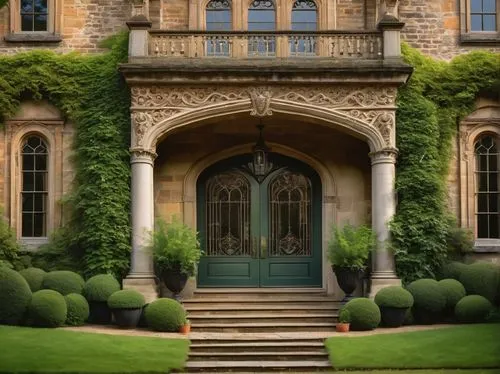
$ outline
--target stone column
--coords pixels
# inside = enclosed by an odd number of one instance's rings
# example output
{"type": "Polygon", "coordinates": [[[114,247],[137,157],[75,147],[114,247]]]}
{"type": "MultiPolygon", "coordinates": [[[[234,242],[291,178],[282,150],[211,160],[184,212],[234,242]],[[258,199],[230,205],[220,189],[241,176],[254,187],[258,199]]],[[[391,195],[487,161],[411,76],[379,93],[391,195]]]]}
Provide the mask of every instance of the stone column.
{"type": "Polygon", "coordinates": [[[370,154],[372,166],[372,225],[377,237],[377,247],[372,256],[372,263],[371,286],[370,297],[373,297],[382,288],[392,285],[400,285],[401,283],[395,272],[395,268],[394,257],[389,248],[389,241],[390,237],[389,228],[389,223],[395,213],[395,164],[397,152],[395,149],[387,148],[370,154]]]}
{"type": "Polygon", "coordinates": [[[151,29],[152,23],[148,20],[144,14],[136,14],[128,21],[126,23],[130,31],[129,38],[128,54],[130,63],[135,58],[147,57],[149,53],[149,30],[151,29]]]}
{"type": "Polygon", "coordinates": [[[150,234],[154,227],[154,206],[153,183],[153,167],[156,154],[150,151],[139,149],[132,149],[131,164],[132,175],[131,176],[131,202],[132,224],[132,240],[131,269],[129,274],[123,282],[124,288],[132,288],[142,292],[148,303],[157,298],[157,289],[154,272],[152,255],[146,248],[149,242],[150,234]]]}
{"type": "Polygon", "coordinates": [[[383,0],[379,10],[380,18],[378,22],[378,27],[383,33],[383,52],[384,60],[399,60],[401,57],[401,46],[400,33],[405,24],[398,19],[398,10],[399,0],[383,0]]]}

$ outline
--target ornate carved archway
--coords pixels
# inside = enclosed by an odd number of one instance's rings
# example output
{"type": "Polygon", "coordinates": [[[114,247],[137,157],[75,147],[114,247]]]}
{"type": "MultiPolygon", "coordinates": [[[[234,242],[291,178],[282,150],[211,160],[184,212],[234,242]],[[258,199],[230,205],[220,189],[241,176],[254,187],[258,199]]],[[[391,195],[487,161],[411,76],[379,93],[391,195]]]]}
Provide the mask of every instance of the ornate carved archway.
{"type": "Polygon", "coordinates": [[[289,85],[269,86],[252,86],[196,87],[165,85],[167,86],[132,87],[132,149],[154,152],[158,141],[170,131],[209,119],[239,113],[248,113],[254,116],[271,116],[273,112],[291,114],[305,119],[319,121],[326,126],[334,127],[360,137],[368,143],[372,152],[395,147],[395,103],[397,90],[395,86],[378,87],[373,85],[302,86],[289,85]]]}

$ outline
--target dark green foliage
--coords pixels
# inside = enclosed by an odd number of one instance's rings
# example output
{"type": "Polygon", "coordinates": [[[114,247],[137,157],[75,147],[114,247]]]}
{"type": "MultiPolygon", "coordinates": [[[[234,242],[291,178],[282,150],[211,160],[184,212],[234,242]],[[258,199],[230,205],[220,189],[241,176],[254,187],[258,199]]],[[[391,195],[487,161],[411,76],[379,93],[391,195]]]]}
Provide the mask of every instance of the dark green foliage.
{"type": "Polygon", "coordinates": [[[145,304],[145,299],[143,295],[139,292],[135,290],[129,289],[127,290],[121,290],[114,293],[109,297],[107,302],[110,309],[135,309],[142,308],[145,304]]]}
{"type": "Polygon", "coordinates": [[[81,294],[83,290],[85,283],[84,279],[78,274],[71,271],[54,271],[47,273],[44,277],[42,284],[42,288],[45,289],[55,290],[56,291],[63,295],[66,295],[72,293],[76,293],[81,294]]]}
{"type": "Polygon", "coordinates": [[[446,297],[446,304],[445,308],[449,310],[453,310],[458,302],[464,297],[466,296],[466,291],[463,285],[458,281],[454,279],[442,279],[438,283],[444,293],[446,297]]]}
{"type": "Polygon", "coordinates": [[[120,285],[116,279],[112,275],[108,274],[102,274],[91,277],[85,284],[83,294],[90,303],[90,301],[101,302],[107,302],[108,298],[114,293],[120,290],[120,285]]]}
{"type": "Polygon", "coordinates": [[[342,310],[348,310],[350,317],[350,330],[356,331],[373,330],[379,325],[381,320],[381,316],[379,308],[373,301],[367,298],[357,298],[346,303],[342,310]]]}
{"type": "Polygon", "coordinates": [[[446,295],[438,283],[438,282],[432,279],[420,279],[409,284],[407,288],[414,298],[414,303],[412,313],[416,322],[426,324],[437,322],[440,318],[441,314],[444,310],[446,305],[446,295]]]}
{"type": "Polygon", "coordinates": [[[446,207],[445,189],[451,152],[451,140],[456,131],[456,122],[472,111],[475,98],[479,92],[498,83],[500,75],[500,55],[481,51],[474,52],[457,57],[448,63],[425,57],[416,50],[404,45],[403,51],[406,61],[416,68],[408,84],[399,90],[398,99],[396,143],[399,153],[396,176],[396,187],[398,195],[398,204],[396,214],[391,225],[392,238],[398,274],[406,284],[416,279],[435,276],[449,255],[448,248],[452,226],[446,207]]]}
{"type": "MultiPolygon", "coordinates": [[[[76,135],[74,139],[75,159],[75,172],[74,189],[66,199],[66,209],[72,213],[65,227],[63,235],[56,235],[51,245],[54,253],[62,248],[82,269],[86,276],[109,272],[120,278],[128,271],[130,252],[129,201],[129,140],[130,136],[129,91],[119,73],[118,64],[127,58],[128,33],[121,33],[111,40],[104,46],[113,48],[110,53],[84,56],[77,54],[67,54],[63,55],[41,50],[0,57],[0,117],[0,122],[15,113],[23,97],[29,97],[36,100],[44,98],[59,108],[76,126],[76,135]]],[[[67,265],[68,256],[54,257],[57,269],[64,269],[57,260],[62,258],[67,265]]]]}
{"type": "Polygon", "coordinates": [[[8,3],[8,0],[0,0],[0,9],[8,3]]]}
{"type": "Polygon", "coordinates": [[[161,298],[154,301],[147,306],[145,310],[145,318],[149,327],[156,331],[171,332],[178,332],[181,326],[185,325],[186,319],[186,313],[182,305],[175,300],[166,298],[161,298]]]}
{"type": "Polygon", "coordinates": [[[486,321],[493,309],[493,307],[490,301],[484,297],[479,295],[470,295],[464,297],[456,304],[455,309],[455,315],[458,321],[462,323],[481,323],[486,321]]]}
{"type": "Polygon", "coordinates": [[[62,325],[66,320],[67,312],[67,308],[64,296],[62,296],[59,292],[49,289],[45,289],[33,293],[32,299],[28,309],[30,322],[35,326],[42,327],[57,327],[62,325]]]}
{"type": "MultiPolygon", "coordinates": [[[[0,209],[0,267],[2,264],[10,268],[17,268],[16,263],[19,259],[18,254],[20,247],[16,240],[15,234],[5,219],[3,215],[3,211],[4,210],[0,209]]],[[[1,105],[0,107],[0,114],[1,112],[1,105]]],[[[1,77],[0,82],[1,84],[1,77]]]]}
{"type": "Polygon", "coordinates": [[[83,325],[89,316],[89,305],[86,299],[80,294],[72,293],[65,296],[65,300],[67,307],[67,315],[65,323],[68,325],[79,326],[83,325]]]}
{"type": "Polygon", "coordinates": [[[460,281],[463,285],[468,295],[480,295],[486,297],[489,301],[493,303],[496,301],[498,286],[500,282],[500,268],[491,263],[482,262],[478,262],[467,266],[462,273],[460,277],[460,281]]]}
{"type": "Polygon", "coordinates": [[[374,300],[376,304],[380,307],[405,308],[410,308],[414,305],[414,300],[412,294],[403,288],[399,286],[391,286],[382,289],[377,293],[374,300]]]}
{"type": "Polygon", "coordinates": [[[47,273],[43,270],[35,267],[29,267],[31,268],[24,269],[20,271],[19,270],[19,274],[25,278],[29,285],[32,292],[35,292],[41,289],[43,280],[46,274],[47,273]]]}
{"type": "Polygon", "coordinates": [[[463,271],[468,265],[461,262],[452,261],[452,262],[445,263],[442,267],[438,275],[440,279],[452,279],[459,280],[461,275],[463,271]]]}
{"type": "Polygon", "coordinates": [[[29,286],[25,279],[17,272],[5,266],[0,266],[0,324],[19,324],[22,320],[30,302],[32,294],[29,286]]]}

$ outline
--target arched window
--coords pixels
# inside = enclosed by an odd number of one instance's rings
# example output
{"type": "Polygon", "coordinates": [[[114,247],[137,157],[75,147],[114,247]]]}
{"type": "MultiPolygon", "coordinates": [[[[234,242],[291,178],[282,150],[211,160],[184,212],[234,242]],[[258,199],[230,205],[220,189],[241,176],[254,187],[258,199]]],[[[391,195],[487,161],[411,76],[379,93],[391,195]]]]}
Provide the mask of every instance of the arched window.
{"type": "Polygon", "coordinates": [[[292,13],[292,31],[317,31],[317,8],[315,2],[311,0],[296,0],[293,6],[292,13]]]}
{"type": "Polygon", "coordinates": [[[206,31],[228,31],[232,30],[232,17],[231,4],[230,0],[212,0],[207,4],[206,11],[206,31]]]}
{"type": "Polygon", "coordinates": [[[22,218],[22,237],[43,237],[47,236],[47,207],[48,185],[48,148],[46,143],[40,136],[34,135],[30,135],[24,141],[21,148],[22,176],[21,186],[22,218]]]}
{"type": "Polygon", "coordinates": [[[498,145],[498,137],[491,135],[483,135],[475,144],[475,170],[476,196],[477,238],[487,238],[496,239],[500,238],[500,193],[499,189],[500,167],[500,155],[498,145]]]}
{"type": "Polygon", "coordinates": [[[274,2],[270,0],[254,0],[250,5],[248,12],[248,31],[274,31],[276,28],[276,15],[274,2]]]}

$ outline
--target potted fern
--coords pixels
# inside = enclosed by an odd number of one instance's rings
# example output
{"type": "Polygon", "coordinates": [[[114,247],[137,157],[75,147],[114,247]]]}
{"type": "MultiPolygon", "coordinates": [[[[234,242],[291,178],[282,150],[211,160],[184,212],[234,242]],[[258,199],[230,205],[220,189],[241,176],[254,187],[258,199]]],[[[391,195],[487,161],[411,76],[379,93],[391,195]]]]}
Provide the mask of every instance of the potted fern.
{"type": "Polygon", "coordinates": [[[188,278],[195,275],[198,262],[202,254],[196,232],[184,224],[174,217],[172,223],[166,223],[162,220],[157,220],[156,227],[151,236],[150,249],[152,250],[156,268],[165,285],[173,294],[175,299],[178,299],[178,295],[184,288],[188,278]]]}
{"type": "Polygon", "coordinates": [[[352,299],[352,294],[355,290],[360,277],[362,273],[366,268],[370,252],[375,246],[376,242],[375,236],[371,228],[365,225],[355,227],[349,224],[345,224],[341,229],[333,225],[331,238],[328,244],[328,256],[337,279],[339,286],[344,292],[345,296],[342,302],[346,302],[352,299]]]}

